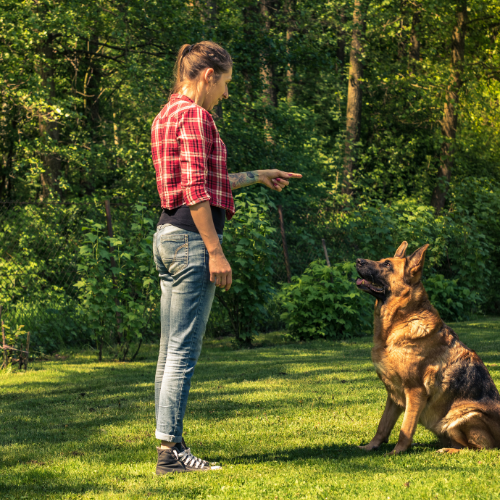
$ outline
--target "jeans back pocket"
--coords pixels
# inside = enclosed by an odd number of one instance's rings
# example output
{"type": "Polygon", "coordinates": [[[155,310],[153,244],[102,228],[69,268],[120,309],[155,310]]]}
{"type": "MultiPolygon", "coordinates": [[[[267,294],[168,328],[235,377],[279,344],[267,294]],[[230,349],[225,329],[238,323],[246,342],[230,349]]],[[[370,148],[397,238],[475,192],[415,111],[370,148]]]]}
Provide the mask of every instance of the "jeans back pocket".
{"type": "Polygon", "coordinates": [[[188,252],[189,246],[188,235],[184,234],[167,234],[160,237],[160,243],[158,248],[161,259],[170,274],[174,275],[187,267],[188,263],[188,252]]]}

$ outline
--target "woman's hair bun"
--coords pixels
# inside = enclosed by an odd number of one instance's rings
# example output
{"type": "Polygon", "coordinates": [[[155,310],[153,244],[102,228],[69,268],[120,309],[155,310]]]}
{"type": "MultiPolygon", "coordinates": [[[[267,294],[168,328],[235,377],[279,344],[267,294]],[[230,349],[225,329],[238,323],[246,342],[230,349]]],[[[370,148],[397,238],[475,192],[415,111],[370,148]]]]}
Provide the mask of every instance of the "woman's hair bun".
{"type": "Polygon", "coordinates": [[[179,49],[174,72],[174,83],[172,93],[178,92],[186,82],[196,80],[200,73],[203,69],[211,68],[214,70],[215,78],[218,79],[222,73],[226,73],[230,70],[233,64],[231,56],[226,50],[216,43],[211,41],[203,41],[191,45],[185,44],[179,49]]]}

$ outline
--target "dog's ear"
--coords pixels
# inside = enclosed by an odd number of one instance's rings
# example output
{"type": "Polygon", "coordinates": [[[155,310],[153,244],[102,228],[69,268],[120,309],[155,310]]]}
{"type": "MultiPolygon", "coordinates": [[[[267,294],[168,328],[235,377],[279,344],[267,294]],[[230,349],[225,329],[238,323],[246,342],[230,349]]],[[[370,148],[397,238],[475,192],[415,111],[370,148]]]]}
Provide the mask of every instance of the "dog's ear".
{"type": "Polygon", "coordinates": [[[405,254],[408,244],[406,241],[403,241],[396,251],[394,258],[404,258],[405,254]]]}
{"type": "Polygon", "coordinates": [[[410,277],[413,283],[417,282],[421,279],[422,271],[424,266],[425,258],[425,254],[430,244],[425,244],[425,245],[416,250],[407,260],[407,269],[410,277]]]}

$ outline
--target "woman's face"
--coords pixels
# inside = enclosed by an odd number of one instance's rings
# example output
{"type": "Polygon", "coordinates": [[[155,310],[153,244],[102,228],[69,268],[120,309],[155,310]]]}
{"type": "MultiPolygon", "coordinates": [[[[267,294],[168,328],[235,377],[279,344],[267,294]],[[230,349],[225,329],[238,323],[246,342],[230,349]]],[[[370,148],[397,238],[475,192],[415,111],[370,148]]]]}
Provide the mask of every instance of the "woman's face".
{"type": "Polygon", "coordinates": [[[207,94],[203,103],[203,107],[209,111],[213,109],[222,99],[227,99],[229,96],[228,88],[228,84],[232,78],[232,68],[226,73],[221,74],[218,80],[214,84],[210,85],[208,89],[207,94]]]}

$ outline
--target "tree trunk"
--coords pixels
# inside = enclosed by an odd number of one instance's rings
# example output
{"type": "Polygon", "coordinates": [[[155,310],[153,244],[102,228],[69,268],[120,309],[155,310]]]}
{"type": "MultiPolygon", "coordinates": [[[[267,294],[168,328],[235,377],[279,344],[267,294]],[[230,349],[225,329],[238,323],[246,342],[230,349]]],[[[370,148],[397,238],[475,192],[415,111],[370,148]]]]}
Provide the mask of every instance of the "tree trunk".
{"type": "Polygon", "coordinates": [[[217,0],[196,0],[194,3],[199,10],[203,24],[205,25],[207,35],[206,39],[210,40],[214,38],[213,36],[216,25],[217,17],[217,0]]]}
{"type": "Polygon", "coordinates": [[[355,145],[359,140],[359,133],[361,122],[361,114],[362,96],[361,81],[363,68],[361,59],[362,55],[363,20],[362,11],[362,0],[355,0],[354,3],[352,39],[351,41],[347,104],[346,121],[346,139],[344,155],[344,185],[342,191],[346,194],[352,194],[351,177],[356,167],[356,157],[355,145]]]}
{"type": "MultiPolygon", "coordinates": [[[[214,38],[216,25],[217,25],[217,17],[218,11],[217,0],[207,0],[205,5],[203,2],[198,2],[198,5],[201,10],[203,22],[206,28],[207,34],[208,34],[207,39],[211,40],[214,38]]],[[[223,104],[219,103],[213,107],[212,114],[215,121],[223,118],[223,112],[222,105],[223,104]]]]}
{"type": "MultiPolygon", "coordinates": [[[[286,6],[287,14],[287,26],[286,33],[287,49],[287,53],[290,54],[290,47],[293,36],[296,29],[294,22],[294,14],[296,6],[296,0],[287,0],[286,6]]],[[[294,99],[294,69],[293,65],[289,60],[287,71],[287,102],[292,103],[294,99]]]]}
{"type": "MultiPolygon", "coordinates": [[[[54,56],[52,45],[54,38],[54,34],[49,34],[46,42],[41,49],[42,60],[37,69],[42,81],[43,87],[47,90],[48,94],[47,102],[52,105],[56,94],[54,78],[54,70],[52,63],[54,56]]],[[[52,190],[60,172],[61,162],[57,152],[49,152],[42,154],[42,159],[44,171],[41,175],[41,182],[42,188],[41,199],[46,199],[52,190]]],[[[41,115],[39,118],[39,132],[43,143],[51,147],[57,144],[59,140],[59,129],[57,121],[51,119],[41,115]]]]}
{"type": "MultiPolygon", "coordinates": [[[[263,55],[264,63],[261,70],[264,86],[264,94],[266,103],[277,108],[277,94],[274,82],[274,69],[270,60],[269,47],[263,55]]],[[[270,10],[270,0],[260,0],[260,9],[264,24],[266,34],[269,33],[272,26],[272,22],[270,10]]]]}
{"type": "Polygon", "coordinates": [[[420,43],[417,34],[417,27],[420,22],[420,12],[415,12],[412,17],[411,29],[410,38],[411,43],[410,52],[410,59],[416,61],[420,61],[420,43]]]}
{"type": "Polygon", "coordinates": [[[1,152],[0,161],[0,200],[10,199],[11,181],[10,175],[12,171],[14,161],[16,138],[18,133],[17,128],[18,124],[17,117],[17,111],[16,107],[10,107],[6,102],[2,102],[0,120],[0,148],[1,152]]]}
{"type": "Polygon", "coordinates": [[[85,86],[84,93],[87,95],[85,105],[93,125],[92,130],[94,134],[94,140],[98,139],[97,134],[99,129],[98,125],[100,121],[100,107],[99,103],[100,97],[101,73],[101,69],[97,55],[99,50],[99,39],[98,35],[94,34],[88,43],[88,50],[89,56],[87,73],[85,79],[85,86]]]}
{"type": "Polygon", "coordinates": [[[113,97],[110,101],[111,102],[112,114],[113,136],[115,149],[116,161],[116,168],[118,169],[120,165],[120,160],[118,156],[118,152],[120,144],[120,141],[118,131],[118,118],[116,110],[116,105],[113,97]]]}
{"type": "Polygon", "coordinates": [[[215,0],[207,0],[207,12],[206,21],[207,25],[209,25],[211,29],[215,29],[217,18],[217,1],[215,0]]]}
{"type": "MultiPolygon", "coordinates": [[[[243,17],[243,38],[245,46],[251,46],[255,41],[255,32],[258,25],[260,28],[260,17],[259,6],[254,4],[245,6],[242,11],[243,17]]],[[[251,62],[249,61],[244,61],[238,66],[242,66],[240,70],[245,80],[245,92],[244,99],[251,101],[257,97],[257,90],[260,89],[260,85],[257,85],[257,78],[251,62]],[[250,64],[250,67],[244,64],[250,64]]]]}
{"type": "MultiPolygon", "coordinates": [[[[406,56],[407,52],[407,47],[405,29],[405,21],[404,16],[403,16],[400,21],[400,27],[398,45],[398,58],[399,60],[403,60],[406,56]]],[[[401,9],[403,12],[404,6],[404,1],[401,9]]]]}
{"type": "Polygon", "coordinates": [[[444,114],[441,126],[444,140],[441,146],[440,164],[438,174],[437,184],[433,191],[431,203],[435,209],[437,214],[443,209],[446,200],[447,186],[451,178],[453,166],[453,150],[458,123],[458,115],[459,93],[463,85],[461,77],[462,68],[465,54],[465,40],[467,23],[468,19],[467,12],[467,0],[461,0],[457,12],[457,21],[452,34],[451,82],[447,89],[446,100],[444,107],[444,114]]]}

